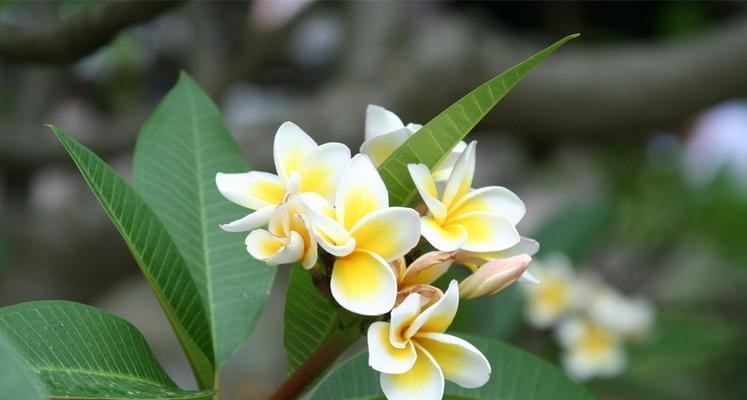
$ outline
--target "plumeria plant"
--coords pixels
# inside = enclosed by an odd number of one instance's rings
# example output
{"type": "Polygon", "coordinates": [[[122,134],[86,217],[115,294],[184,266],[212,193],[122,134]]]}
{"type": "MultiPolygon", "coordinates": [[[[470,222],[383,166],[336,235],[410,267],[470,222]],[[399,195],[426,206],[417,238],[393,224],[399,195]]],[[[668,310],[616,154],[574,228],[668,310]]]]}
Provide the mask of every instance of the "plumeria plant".
{"type": "Polygon", "coordinates": [[[29,302],[0,309],[0,397],[19,399],[66,398],[97,399],[220,399],[221,367],[247,339],[267,297],[277,268],[290,268],[283,332],[288,361],[288,377],[270,397],[289,400],[306,394],[313,399],[383,398],[394,399],[486,398],[495,399],[593,398],[589,393],[546,362],[499,341],[455,333],[449,330],[461,301],[494,294],[518,280],[541,284],[527,269],[539,244],[518,234],[516,226],[527,210],[516,195],[502,186],[474,187],[477,145],[463,138],[533,66],[576,35],[572,34],[475,89],[425,125],[407,124],[383,107],[369,105],[365,117],[364,142],[358,155],[341,143],[320,144],[291,121],[281,125],[274,136],[274,172],[251,171],[210,98],[185,73],[143,126],[134,155],[134,183],[130,185],[99,157],[58,128],[51,126],[131,251],[172,326],[192,367],[198,390],[183,390],[174,384],[155,359],[142,335],[127,321],[92,307],[63,301],[29,302]],[[340,355],[361,338],[367,350],[331,368],[340,355]],[[460,281],[448,278],[450,269],[465,266],[471,273],[460,281]]]}

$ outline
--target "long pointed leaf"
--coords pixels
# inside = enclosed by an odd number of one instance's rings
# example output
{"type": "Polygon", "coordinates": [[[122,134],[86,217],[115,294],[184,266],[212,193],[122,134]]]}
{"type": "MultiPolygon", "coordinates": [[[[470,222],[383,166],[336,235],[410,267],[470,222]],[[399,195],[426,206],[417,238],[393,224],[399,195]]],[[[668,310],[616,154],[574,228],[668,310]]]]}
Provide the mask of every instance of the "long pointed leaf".
{"type": "Polygon", "coordinates": [[[42,389],[42,385],[35,377],[32,370],[16,351],[14,344],[2,334],[0,334],[0,399],[29,400],[45,400],[47,396],[42,389]]]}
{"type": "Polygon", "coordinates": [[[219,228],[219,224],[228,222],[246,214],[246,210],[227,201],[220,195],[215,184],[216,172],[247,172],[249,167],[224,123],[220,112],[210,99],[188,75],[182,74],[177,84],[168,94],[147,121],[140,134],[135,152],[134,169],[136,189],[161,220],[173,239],[191,272],[207,310],[212,334],[216,369],[244,343],[261,311],[271,287],[275,269],[250,257],[243,246],[243,238],[223,232],[219,228]]]}
{"type": "Polygon", "coordinates": [[[389,191],[390,202],[393,206],[410,205],[415,198],[417,192],[407,169],[409,163],[423,163],[431,168],[435,167],[456,144],[465,137],[484,116],[537,64],[566,42],[579,36],[575,34],[566,37],[478,87],[438,115],[414,134],[391,155],[378,169],[389,191]]]}
{"type": "Polygon", "coordinates": [[[38,301],[20,304],[0,309],[0,333],[6,336],[53,397],[84,399],[183,399],[206,400],[211,398],[213,391],[193,392],[179,389],[157,362],[141,333],[125,320],[89,306],[63,301],[38,301]]]}
{"type": "Polygon", "coordinates": [[[92,152],[56,127],[50,127],[72,157],[85,179],[107,214],[124,239],[175,330],[178,337],[187,354],[200,387],[209,389],[213,384],[213,352],[209,320],[198,290],[188,269],[172,239],[161,222],[146,203],[139,196],[112,168],[92,152]]]}
{"type": "MultiPolygon", "coordinates": [[[[478,348],[491,363],[492,371],[490,380],[481,388],[473,389],[465,389],[448,382],[444,392],[444,399],[478,400],[480,399],[505,400],[519,399],[524,400],[593,400],[594,398],[585,388],[569,379],[558,369],[542,359],[501,342],[482,338],[460,335],[478,348]]],[[[379,382],[379,374],[368,366],[368,354],[364,352],[353,357],[340,365],[322,380],[312,396],[312,400],[333,400],[354,399],[363,400],[384,399],[379,382]]]]}

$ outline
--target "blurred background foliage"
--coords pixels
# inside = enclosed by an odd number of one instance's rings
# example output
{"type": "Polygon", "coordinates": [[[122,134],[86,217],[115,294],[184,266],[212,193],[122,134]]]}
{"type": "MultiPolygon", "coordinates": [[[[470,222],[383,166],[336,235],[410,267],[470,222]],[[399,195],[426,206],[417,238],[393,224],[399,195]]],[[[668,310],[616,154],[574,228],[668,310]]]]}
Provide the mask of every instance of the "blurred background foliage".
{"type": "MultiPolygon", "coordinates": [[[[446,1],[384,2],[259,1],[251,2],[111,2],[77,1],[35,2],[0,0],[0,306],[35,299],[60,298],[95,304],[123,316],[140,328],[177,382],[189,387],[189,371],[165,320],[122,243],[64,152],[42,125],[49,121],[75,134],[129,178],[133,141],[144,119],[183,69],[191,73],[218,102],[251,164],[259,170],[271,170],[271,139],[279,123],[292,119],[319,141],[342,141],[356,150],[363,138],[363,115],[367,103],[383,105],[411,122],[424,122],[476,85],[567,33],[581,32],[583,37],[551,57],[504,99],[470,137],[480,141],[477,172],[479,185],[498,184],[511,188],[528,204],[528,215],[519,230],[541,242],[540,256],[556,250],[567,254],[580,269],[594,272],[625,293],[645,295],[657,305],[657,322],[652,339],[629,349],[630,365],[622,376],[591,381],[590,388],[604,399],[738,399],[747,394],[747,295],[747,8],[743,2],[468,2],[446,1]]],[[[285,365],[280,334],[287,270],[283,269],[257,331],[226,372],[226,398],[262,398],[284,377],[285,365]]],[[[463,303],[457,323],[458,330],[507,340],[556,362],[559,354],[550,333],[529,328],[523,321],[523,297],[515,287],[494,296],[463,303]]]]}

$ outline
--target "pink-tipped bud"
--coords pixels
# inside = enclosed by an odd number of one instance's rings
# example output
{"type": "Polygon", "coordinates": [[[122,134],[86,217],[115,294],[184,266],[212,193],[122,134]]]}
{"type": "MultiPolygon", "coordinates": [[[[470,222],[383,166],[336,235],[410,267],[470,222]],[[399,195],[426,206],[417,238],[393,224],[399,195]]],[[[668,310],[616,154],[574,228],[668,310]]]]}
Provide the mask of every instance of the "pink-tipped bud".
{"type": "Polygon", "coordinates": [[[400,304],[402,302],[411,294],[416,293],[420,295],[421,302],[420,306],[423,308],[435,302],[444,296],[443,292],[439,288],[425,284],[420,284],[416,285],[410,286],[400,290],[397,294],[396,304],[400,304]]]}
{"type": "Polygon", "coordinates": [[[399,276],[400,287],[423,284],[431,284],[448,270],[456,256],[456,252],[432,251],[421,255],[407,267],[403,274],[399,276]]]}
{"type": "Polygon", "coordinates": [[[480,267],[472,274],[461,282],[459,286],[460,297],[467,299],[494,294],[511,284],[520,278],[527,269],[532,260],[530,256],[526,254],[522,254],[516,256],[488,262],[480,267]]]}

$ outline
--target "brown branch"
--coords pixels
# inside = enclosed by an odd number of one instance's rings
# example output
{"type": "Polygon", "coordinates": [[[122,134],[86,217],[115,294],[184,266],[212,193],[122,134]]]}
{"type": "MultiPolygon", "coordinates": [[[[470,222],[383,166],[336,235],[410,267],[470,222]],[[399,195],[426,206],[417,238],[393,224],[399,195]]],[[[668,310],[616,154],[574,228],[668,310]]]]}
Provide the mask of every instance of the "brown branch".
{"type": "Polygon", "coordinates": [[[5,24],[0,24],[0,59],[18,62],[31,62],[52,64],[73,62],[92,52],[107,43],[123,29],[135,24],[149,20],[181,2],[176,0],[170,1],[121,0],[101,2],[57,23],[57,24],[31,31],[5,24]]]}
{"type": "MultiPolygon", "coordinates": [[[[564,140],[607,140],[614,138],[644,137],[659,129],[675,128],[693,113],[724,100],[747,95],[747,15],[735,15],[702,32],[674,39],[646,41],[603,47],[588,44],[582,39],[562,48],[529,74],[485,119],[479,129],[509,131],[536,138],[564,140]]],[[[410,121],[425,122],[473,88],[552,42],[554,38],[531,40],[476,24],[468,18],[444,14],[422,22],[395,46],[389,46],[387,53],[376,58],[363,70],[352,64],[340,78],[328,85],[315,96],[292,107],[297,110],[287,117],[311,132],[323,132],[330,139],[360,142],[358,135],[366,104],[370,102],[390,108],[410,121]],[[337,121],[333,125],[319,115],[335,115],[337,121]]],[[[352,5],[369,9],[369,26],[387,23],[377,18],[375,3],[360,2],[352,5]]],[[[364,46],[350,46],[361,52],[370,50],[364,46]]]]}
{"type": "Polygon", "coordinates": [[[351,326],[337,331],[300,367],[287,380],[283,382],[269,398],[269,400],[286,400],[298,398],[310,384],[314,382],[326,369],[356,341],[361,337],[360,325],[355,324],[351,326]]]}

